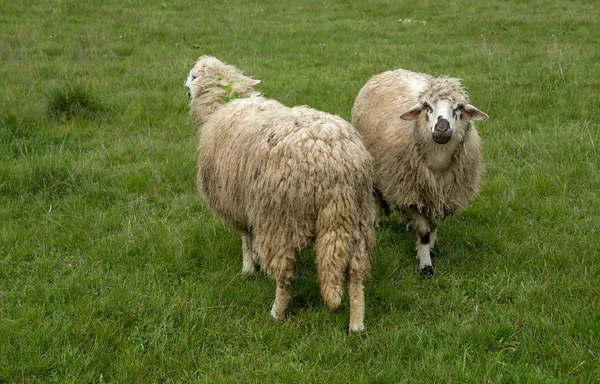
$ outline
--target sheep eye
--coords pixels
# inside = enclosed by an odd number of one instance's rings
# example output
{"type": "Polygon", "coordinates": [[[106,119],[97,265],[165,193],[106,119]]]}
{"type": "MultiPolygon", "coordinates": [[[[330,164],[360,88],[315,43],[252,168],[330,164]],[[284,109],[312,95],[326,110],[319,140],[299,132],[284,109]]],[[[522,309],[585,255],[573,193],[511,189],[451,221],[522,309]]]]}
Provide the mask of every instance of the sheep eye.
{"type": "Polygon", "coordinates": [[[457,118],[457,112],[463,112],[464,110],[464,105],[461,104],[457,106],[453,111],[453,117],[457,118]]]}
{"type": "Polygon", "coordinates": [[[423,103],[423,109],[424,109],[429,113],[433,112],[433,110],[431,106],[427,103],[423,103]]]}

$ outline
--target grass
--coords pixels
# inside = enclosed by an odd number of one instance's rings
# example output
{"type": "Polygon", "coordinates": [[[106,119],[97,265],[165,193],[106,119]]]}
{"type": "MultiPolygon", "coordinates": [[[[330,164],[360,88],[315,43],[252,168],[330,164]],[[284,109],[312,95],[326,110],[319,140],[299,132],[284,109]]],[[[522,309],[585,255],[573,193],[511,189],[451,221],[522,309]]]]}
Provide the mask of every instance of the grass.
{"type": "Polygon", "coordinates": [[[600,240],[599,105],[600,10],[594,1],[475,2],[381,1],[373,3],[305,1],[101,2],[99,1],[1,2],[0,33],[0,301],[0,382],[120,383],[139,382],[534,382],[600,382],[600,240]],[[478,127],[483,140],[486,171],[479,197],[466,210],[445,222],[440,231],[435,279],[420,281],[414,256],[414,237],[392,218],[384,220],[373,256],[373,274],[366,287],[366,334],[347,335],[348,303],[329,313],[318,294],[312,252],[303,253],[289,315],[282,325],[268,316],[275,283],[263,277],[242,277],[240,239],[211,216],[195,189],[195,134],[187,113],[183,79],[198,55],[211,54],[244,69],[246,73],[262,81],[260,91],[289,105],[307,104],[349,119],[354,96],[371,75],[399,67],[463,78],[474,104],[491,116],[478,127]]]}
{"type": "Polygon", "coordinates": [[[94,98],[93,94],[78,84],[73,84],[69,82],[65,82],[63,86],[59,88],[55,88],[50,90],[47,95],[47,112],[50,117],[59,120],[69,120],[80,116],[85,119],[93,120],[97,119],[102,110],[102,106],[94,98]]]}

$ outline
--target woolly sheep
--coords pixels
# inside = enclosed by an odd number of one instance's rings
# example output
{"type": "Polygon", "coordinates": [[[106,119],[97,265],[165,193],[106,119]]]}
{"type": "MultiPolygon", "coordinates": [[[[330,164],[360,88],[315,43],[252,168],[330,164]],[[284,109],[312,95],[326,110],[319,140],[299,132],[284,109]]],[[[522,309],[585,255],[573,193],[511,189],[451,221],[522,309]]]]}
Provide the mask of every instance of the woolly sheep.
{"type": "Polygon", "coordinates": [[[479,136],[472,122],[486,120],[488,116],[469,103],[469,96],[459,79],[444,77],[436,78],[426,74],[399,69],[382,73],[371,78],[360,91],[355,101],[352,112],[352,123],[362,135],[366,146],[374,158],[376,194],[383,212],[395,211],[401,220],[417,232],[416,250],[422,276],[432,276],[434,272],[430,255],[436,240],[438,227],[446,217],[466,207],[477,193],[482,165],[479,136]]]}
{"type": "Polygon", "coordinates": [[[245,76],[237,69],[213,57],[202,56],[189,73],[185,85],[189,88],[190,114],[197,127],[198,137],[198,185],[212,211],[225,223],[240,233],[243,247],[243,273],[254,273],[254,259],[276,280],[276,293],[271,315],[276,319],[283,319],[290,299],[295,266],[300,251],[314,241],[317,271],[321,292],[325,302],[332,310],[340,305],[347,279],[350,301],[350,332],[364,330],[364,279],[370,271],[369,253],[373,243],[375,206],[372,197],[372,159],[354,128],[341,118],[305,106],[289,108],[254,91],[253,86],[260,82],[245,76]]]}

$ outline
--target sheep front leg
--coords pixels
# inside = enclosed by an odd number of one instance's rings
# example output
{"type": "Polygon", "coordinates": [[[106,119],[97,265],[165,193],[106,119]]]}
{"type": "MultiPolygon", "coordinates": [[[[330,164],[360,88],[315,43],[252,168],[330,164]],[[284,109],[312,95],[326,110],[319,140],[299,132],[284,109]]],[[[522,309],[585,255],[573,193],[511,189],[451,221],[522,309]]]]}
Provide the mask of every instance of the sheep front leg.
{"type": "Polygon", "coordinates": [[[428,220],[423,215],[418,215],[413,221],[417,234],[417,243],[416,245],[417,257],[420,263],[420,273],[422,277],[432,277],[434,274],[431,258],[430,251],[432,243],[432,232],[435,240],[437,232],[436,230],[431,231],[428,220]]]}
{"type": "Polygon", "coordinates": [[[255,267],[253,258],[252,235],[249,233],[244,233],[241,235],[242,241],[243,263],[242,273],[246,275],[251,275],[255,273],[255,267]]]}
{"type": "Polygon", "coordinates": [[[418,233],[417,239],[418,238],[416,247],[417,251],[417,256],[420,262],[420,273],[422,277],[433,277],[434,272],[431,259],[430,250],[430,233],[428,230],[425,234],[418,233]]]}

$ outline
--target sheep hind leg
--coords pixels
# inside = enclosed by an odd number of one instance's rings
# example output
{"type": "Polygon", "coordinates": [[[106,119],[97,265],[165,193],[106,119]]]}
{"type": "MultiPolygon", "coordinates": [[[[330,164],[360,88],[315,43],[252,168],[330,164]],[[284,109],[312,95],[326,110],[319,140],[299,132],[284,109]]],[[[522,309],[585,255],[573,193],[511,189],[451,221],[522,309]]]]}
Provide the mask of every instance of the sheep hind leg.
{"type": "Polygon", "coordinates": [[[295,265],[297,254],[294,250],[287,250],[270,260],[268,266],[269,272],[276,278],[276,293],[274,302],[270,313],[273,318],[277,320],[283,320],[289,303],[291,299],[295,265]]]}
{"type": "Polygon", "coordinates": [[[255,273],[255,266],[253,254],[252,238],[252,234],[248,233],[244,233],[241,235],[242,241],[243,264],[242,271],[243,275],[251,275],[255,273]]]}
{"type": "Polygon", "coordinates": [[[364,331],[364,314],[365,310],[364,297],[364,290],[363,277],[358,275],[351,274],[349,278],[348,285],[350,304],[350,313],[349,330],[351,333],[362,332],[364,331]]]}
{"type": "Polygon", "coordinates": [[[364,278],[369,274],[370,268],[369,252],[372,248],[373,240],[373,229],[371,225],[362,223],[355,251],[349,264],[348,283],[348,287],[350,303],[350,312],[349,331],[352,333],[363,332],[365,328],[364,323],[365,301],[364,296],[364,278]]]}
{"type": "Polygon", "coordinates": [[[384,216],[389,216],[392,212],[388,204],[384,199],[382,193],[377,190],[373,193],[373,197],[375,204],[375,226],[380,227],[384,216]]]}
{"type": "Polygon", "coordinates": [[[291,299],[292,287],[292,282],[284,280],[280,281],[278,279],[276,287],[276,294],[275,298],[270,314],[274,319],[280,321],[284,319],[287,308],[291,299]]]}
{"type": "Polygon", "coordinates": [[[433,227],[430,232],[430,250],[433,250],[437,239],[437,227],[433,227]]]}
{"type": "Polygon", "coordinates": [[[429,246],[430,250],[430,255],[433,261],[434,258],[439,255],[439,253],[435,251],[434,247],[437,239],[437,227],[432,227],[430,231],[430,242],[429,246]]]}

